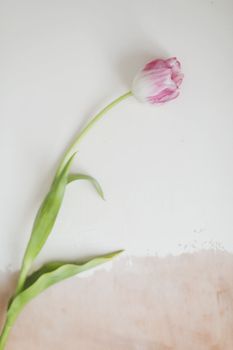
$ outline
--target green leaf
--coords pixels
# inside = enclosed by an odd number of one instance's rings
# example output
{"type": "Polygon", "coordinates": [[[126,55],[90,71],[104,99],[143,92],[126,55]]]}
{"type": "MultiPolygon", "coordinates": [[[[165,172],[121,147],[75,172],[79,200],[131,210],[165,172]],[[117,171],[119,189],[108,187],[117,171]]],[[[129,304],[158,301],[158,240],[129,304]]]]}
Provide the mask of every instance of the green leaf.
{"type": "Polygon", "coordinates": [[[30,268],[33,261],[37,256],[41,250],[45,243],[54,225],[57,216],[61,206],[65,191],[65,189],[68,179],[68,173],[75,155],[75,152],[70,158],[63,169],[60,175],[56,178],[52,184],[51,188],[44,200],[36,216],[31,235],[24,257],[17,288],[16,293],[17,294],[22,290],[27,274],[30,268]]]}
{"type": "Polygon", "coordinates": [[[12,301],[7,312],[7,318],[6,327],[8,328],[12,326],[20,312],[23,308],[29,301],[37,296],[42,292],[51,286],[61,281],[80,273],[88,270],[106,262],[109,261],[123,252],[121,251],[117,251],[106,255],[96,257],[84,263],[72,263],[56,262],[47,264],[37,271],[30,276],[29,276],[25,285],[25,289],[18,294],[12,301]]]}
{"type": "Polygon", "coordinates": [[[37,270],[32,273],[32,274],[28,276],[25,282],[23,290],[27,289],[29,287],[40,277],[44,274],[47,273],[52,272],[58,268],[66,264],[67,264],[67,262],[61,261],[53,261],[55,262],[50,262],[45,264],[37,270]]]}
{"type": "Polygon", "coordinates": [[[82,174],[71,174],[68,176],[68,180],[67,183],[70,183],[76,180],[85,180],[90,181],[92,185],[93,185],[97,192],[104,201],[104,194],[102,189],[98,181],[94,178],[88,175],[82,174]]]}
{"type": "Polygon", "coordinates": [[[62,261],[55,261],[44,264],[43,266],[34,272],[29,276],[27,278],[25,283],[24,290],[31,286],[33,284],[43,275],[54,271],[58,269],[63,266],[67,265],[84,266],[84,267],[91,262],[94,263],[98,262],[98,265],[110,260],[123,252],[123,250],[119,250],[108,254],[91,259],[87,262],[69,262],[69,263],[62,261]]]}

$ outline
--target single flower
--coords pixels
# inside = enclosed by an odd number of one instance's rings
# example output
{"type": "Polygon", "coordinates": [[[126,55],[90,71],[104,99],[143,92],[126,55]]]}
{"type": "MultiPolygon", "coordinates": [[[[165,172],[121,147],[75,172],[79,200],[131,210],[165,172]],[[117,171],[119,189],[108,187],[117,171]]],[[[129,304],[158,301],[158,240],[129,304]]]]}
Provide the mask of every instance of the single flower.
{"type": "Polygon", "coordinates": [[[56,283],[83,271],[96,266],[117,256],[121,251],[117,251],[91,260],[87,264],[81,265],[68,262],[68,263],[53,262],[45,265],[34,273],[30,274],[32,267],[34,261],[42,249],[52,231],[64,197],[66,187],[71,182],[78,180],[86,180],[91,181],[98,193],[103,199],[103,193],[101,187],[94,178],[87,175],[70,173],[70,169],[77,150],[77,146],[87,133],[92,129],[95,124],[105,116],[108,111],[126,99],[134,95],[138,100],[156,104],[164,103],[177,97],[179,93],[179,88],[183,78],[183,75],[180,68],[180,64],[176,58],[170,58],[166,60],[160,59],[149,62],[138,74],[135,78],[133,83],[132,90],[125,93],[114,100],[96,114],[76,137],[64,154],[59,164],[50,188],[37,213],[29,240],[23,259],[15,292],[9,302],[4,326],[0,334],[0,350],[4,350],[9,333],[22,308],[33,298],[50,286],[56,283]]]}
{"type": "Polygon", "coordinates": [[[139,101],[143,102],[147,102],[153,104],[160,104],[171,100],[175,98],[179,95],[179,88],[182,82],[183,78],[183,74],[181,71],[181,66],[179,61],[174,57],[165,60],[163,59],[156,59],[146,64],[144,68],[137,74],[133,81],[132,88],[132,93],[139,101]]]}

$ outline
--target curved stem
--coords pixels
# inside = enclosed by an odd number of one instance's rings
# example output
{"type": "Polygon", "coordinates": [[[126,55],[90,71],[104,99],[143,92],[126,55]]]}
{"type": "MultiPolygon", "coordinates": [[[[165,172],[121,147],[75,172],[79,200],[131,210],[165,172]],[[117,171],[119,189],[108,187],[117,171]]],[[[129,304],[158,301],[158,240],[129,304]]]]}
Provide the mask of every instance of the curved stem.
{"type": "Polygon", "coordinates": [[[122,95],[113,101],[101,110],[86,126],[77,136],[75,139],[68,148],[65,153],[62,159],[61,160],[56,173],[56,177],[59,175],[67,161],[71,155],[75,151],[77,146],[83,138],[94,125],[111,109],[122,101],[131,96],[132,96],[132,92],[130,91],[122,95]]]}
{"type": "MultiPolygon", "coordinates": [[[[17,284],[16,289],[14,296],[15,296],[20,293],[23,288],[25,281],[27,277],[27,275],[30,269],[30,265],[26,264],[25,261],[25,254],[24,257],[23,262],[21,267],[19,276],[17,284]]],[[[26,250],[25,253],[26,255],[26,250]]]]}
{"type": "MultiPolygon", "coordinates": [[[[66,164],[71,155],[75,152],[76,148],[79,143],[92,127],[111,109],[122,101],[131,96],[133,92],[129,91],[128,92],[115,99],[115,100],[110,103],[100,111],[97,115],[93,117],[83,130],[77,135],[75,139],[68,148],[64,154],[57,169],[57,171],[53,181],[56,181],[58,177],[61,173],[63,171],[64,167],[66,164]]],[[[29,270],[30,270],[31,265],[32,261],[30,264],[25,265],[25,261],[23,261],[16,289],[15,296],[22,290],[29,270]]]]}
{"type": "MultiPolygon", "coordinates": [[[[133,92],[129,91],[116,99],[109,104],[104,108],[95,116],[91,120],[86,126],[77,136],[68,148],[64,154],[60,162],[55,176],[54,181],[56,181],[57,177],[61,174],[67,162],[71,155],[75,152],[76,148],[79,143],[92,127],[111,109],[122,101],[131,96],[133,92]]],[[[0,350],[4,350],[7,339],[11,328],[17,316],[17,315],[10,320],[7,313],[7,316],[4,327],[0,335],[0,350]]],[[[28,266],[21,268],[21,270],[15,295],[11,300],[9,304],[10,305],[13,299],[22,289],[24,285],[28,272],[30,268],[30,264],[28,266]]]]}
{"type": "Polygon", "coordinates": [[[5,322],[4,329],[3,327],[2,332],[0,336],[0,350],[4,350],[5,348],[6,343],[11,329],[11,325],[8,324],[8,320],[6,320],[5,322]]]}

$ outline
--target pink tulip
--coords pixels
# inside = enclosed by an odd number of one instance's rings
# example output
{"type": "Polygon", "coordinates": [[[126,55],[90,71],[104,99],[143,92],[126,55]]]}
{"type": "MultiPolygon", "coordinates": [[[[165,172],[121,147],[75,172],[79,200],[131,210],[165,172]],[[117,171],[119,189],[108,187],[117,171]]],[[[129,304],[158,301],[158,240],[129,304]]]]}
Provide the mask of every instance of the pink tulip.
{"type": "Polygon", "coordinates": [[[181,71],[181,66],[179,61],[174,57],[165,60],[163,59],[157,59],[150,62],[146,64],[144,68],[137,74],[133,82],[132,87],[132,92],[137,99],[142,102],[147,102],[153,104],[159,104],[164,103],[171,100],[175,98],[179,95],[179,88],[181,84],[183,79],[183,75],[181,71]]]}

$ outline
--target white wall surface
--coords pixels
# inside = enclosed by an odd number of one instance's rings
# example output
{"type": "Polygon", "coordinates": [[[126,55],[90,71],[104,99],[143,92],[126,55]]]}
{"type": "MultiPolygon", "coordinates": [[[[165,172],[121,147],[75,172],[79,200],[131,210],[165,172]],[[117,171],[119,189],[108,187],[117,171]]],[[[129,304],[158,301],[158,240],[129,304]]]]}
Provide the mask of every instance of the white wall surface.
{"type": "Polygon", "coordinates": [[[151,58],[177,56],[181,62],[185,76],[180,98],[162,107],[152,107],[140,104],[132,98],[115,108],[86,138],[80,146],[74,170],[90,173],[102,183],[106,198],[105,203],[99,199],[88,183],[74,183],[68,188],[60,215],[52,235],[40,257],[40,261],[60,257],[73,258],[123,248],[130,254],[142,255],[153,254],[166,255],[207,248],[233,250],[233,163],[233,102],[232,91],[233,71],[232,67],[233,47],[233,0],[126,0],[77,1],[27,0],[0,0],[1,31],[0,82],[1,103],[0,152],[1,165],[0,182],[0,269],[18,269],[36,211],[50,183],[60,156],[76,132],[102,107],[112,99],[130,89],[130,83],[136,71],[151,58]]]}

